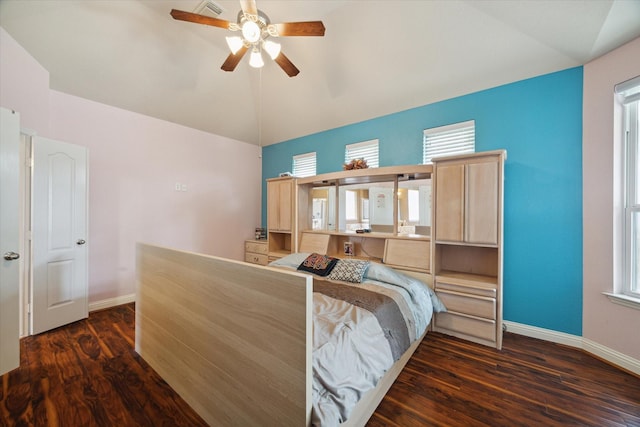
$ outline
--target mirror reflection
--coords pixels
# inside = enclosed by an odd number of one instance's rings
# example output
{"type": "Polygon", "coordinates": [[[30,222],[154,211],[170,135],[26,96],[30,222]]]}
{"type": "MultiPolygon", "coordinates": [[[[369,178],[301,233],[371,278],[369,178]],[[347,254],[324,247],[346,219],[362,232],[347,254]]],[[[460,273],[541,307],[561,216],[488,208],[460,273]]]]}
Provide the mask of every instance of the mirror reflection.
{"type": "Polygon", "coordinates": [[[430,235],[431,215],[431,179],[423,179],[421,180],[401,181],[398,185],[398,233],[405,234],[409,234],[430,235]]]}
{"type": "Polygon", "coordinates": [[[312,190],[312,229],[317,230],[329,230],[354,231],[360,229],[367,229],[376,232],[407,234],[430,235],[431,213],[431,179],[422,180],[399,181],[396,198],[394,195],[394,182],[388,182],[346,185],[340,186],[337,194],[335,186],[317,187],[312,190]],[[394,204],[397,200],[397,217],[394,222],[394,204]],[[339,208],[336,212],[336,201],[339,208]]]}
{"type": "Polygon", "coordinates": [[[336,202],[336,188],[333,186],[329,186],[325,187],[319,187],[313,188],[311,192],[312,202],[312,230],[336,230],[335,210],[336,202]]]}

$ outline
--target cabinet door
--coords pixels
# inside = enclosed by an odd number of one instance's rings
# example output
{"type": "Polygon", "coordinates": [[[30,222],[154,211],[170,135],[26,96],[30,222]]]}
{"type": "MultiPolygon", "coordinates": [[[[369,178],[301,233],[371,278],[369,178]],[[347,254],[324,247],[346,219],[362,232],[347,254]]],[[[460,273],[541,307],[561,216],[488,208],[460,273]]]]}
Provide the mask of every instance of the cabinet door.
{"type": "Polygon", "coordinates": [[[279,229],[279,209],[280,205],[279,196],[279,182],[275,181],[271,182],[267,182],[267,221],[269,230],[275,230],[279,229]]]}
{"type": "Polygon", "coordinates": [[[465,171],[464,164],[447,164],[437,166],[436,175],[436,240],[441,241],[462,241],[464,236],[464,187],[465,183],[464,176],[465,171]]]}
{"type": "Polygon", "coordinates": [[[290,231],[292,228],[292,209],[293,201],[292,197],[293,193],[293,186],[291,180],[287,180],[279,183],[279,222],[279,230],[290,231]]]}
{"type": "Polygon", "coordinates": [[[290,231],[292,223],[292,208],[293,182],[290,180],[285,180],[281,181],[271,181],[267,183],[267,206],[267,221],[269,230],[286,231],[290,231]]]}
{"type": "Polygon", "coordinates": [[[465,241],[471,243],[496,245],[498,241],[499,193],[499,168],[497,160],[478,163],[471,163],[466,166],[466,200],[465,219],[466,225],[465,230],[465,241]]]}

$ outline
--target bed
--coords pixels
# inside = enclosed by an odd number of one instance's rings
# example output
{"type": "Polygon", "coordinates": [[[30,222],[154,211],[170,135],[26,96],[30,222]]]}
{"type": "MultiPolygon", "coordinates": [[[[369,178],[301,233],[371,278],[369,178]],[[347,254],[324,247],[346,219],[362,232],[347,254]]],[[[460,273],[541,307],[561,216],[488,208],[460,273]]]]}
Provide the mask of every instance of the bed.
{"type": "MultiPolygon", "coordinates": [[[[312,254],[300,253],[287,256],[266,267],[220,258],[143,244],[137,244],[136,351],[211,425],[276,425],[281,426],[336,425],[345,418],[344,426],[364,425],[426,333],[433,312],[444,309],[431,289],[413,277],[377,263],[370,263],[361,271],[361,281],[340,281],[330,274],[324,276],[298,271],[297,267],[312,254]],[[379,321],[384,316],[369,307],[373,302],[362,297],[361,291],[373,294],[372,300],[383,300],[381,312],[402,312],[405,331],[398,320],[379,321]],[[363,352],[337,356],[336,348],[351,348],[353,342],[364,343],[363,352]],[[343,379],[352,376],[354,371],[363,372],[353,383],[343,385],[343,379]],[[363,302],[361,308],[343,301],[350,299],[363,302]],[[361,363],[364,354],[373,355],[373,361],[361,363]],[[349,362],[335,365],[331,358],[349,362]]],[[[354,264],[341,259],[340,265],[354,264]]]]}

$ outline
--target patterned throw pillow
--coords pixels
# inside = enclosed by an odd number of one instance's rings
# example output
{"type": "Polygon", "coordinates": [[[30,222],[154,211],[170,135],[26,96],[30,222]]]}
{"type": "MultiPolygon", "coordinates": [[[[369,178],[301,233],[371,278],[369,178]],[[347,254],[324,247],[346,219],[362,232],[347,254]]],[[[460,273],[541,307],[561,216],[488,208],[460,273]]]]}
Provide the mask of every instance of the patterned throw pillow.
{"type": "Polygon", "coordinates": [[[297,269],[302,271],[306,271],[320,276],[327,276],[332,270],[335,266],[339,259],[316,253],[312,253],[299,265],[297,269]]]}
{"type": "Polygon", "coordinates": [[[340,259],[327,278],[334,280],[337,280],[355,283],[361,283],[364,275],[369,265],[369,261],[346,259],[340,259]]]}

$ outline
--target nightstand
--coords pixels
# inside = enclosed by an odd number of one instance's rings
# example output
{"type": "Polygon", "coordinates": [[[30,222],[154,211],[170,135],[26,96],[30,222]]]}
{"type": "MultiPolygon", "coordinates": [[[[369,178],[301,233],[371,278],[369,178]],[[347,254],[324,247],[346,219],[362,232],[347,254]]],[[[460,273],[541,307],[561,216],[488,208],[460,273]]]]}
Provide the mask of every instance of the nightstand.
{"type": "Polygon", "coordinates": [[[245,262],[257,264],[262,265],[268,265],[268,251],[267,240],[245,240],[245,262]]]}

